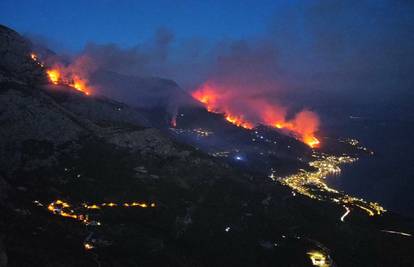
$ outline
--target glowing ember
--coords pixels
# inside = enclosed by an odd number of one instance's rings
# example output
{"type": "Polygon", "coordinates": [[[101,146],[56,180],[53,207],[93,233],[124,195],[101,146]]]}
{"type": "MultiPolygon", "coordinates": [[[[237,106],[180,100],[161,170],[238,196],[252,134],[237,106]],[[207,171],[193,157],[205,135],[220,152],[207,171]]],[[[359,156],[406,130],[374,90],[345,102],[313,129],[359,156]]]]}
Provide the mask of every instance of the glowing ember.
{"type": "Polygon", "coordinates": [[[223,113],[226,120],[233,124],[247,129],[251,129],[258,124],[262,124],[284,130],[292,134],[298,139],[312,148],[319,147],[320,141],[316,138],[315,133],[318,129],[319,125],[319,120],[317,115],[310,111],[304,110],[300,112],[292,119],[286,120],[287,110],[283,107],[272,104],[265,99],[259,99],[255,97],[240,97],[237,93],[237,88],[231,88],[231,86],[221,86],[211,82],[207,82],[191,94],[194,98],[203,103],[209,112],[219,113],[223,113]]]}
{"type": "Polygon", "coordinates": [[[176,116],[173,116],[171,120],[171,127],[176,128],[177,126],[177,120],[176,116]]]}
{"type": "Polygon", "coordinates": [[[74,88],[79,91],[83,92],[87,95],[91,94],[87,91],[87,84],[85,80],[78,77],[79,76],[74,76],[73,79],[73,83],[68,85],[74,88]]]}
{"type": "Polygon", "coordinates": [[[316,137],[312,136],[305,136],[303,140],[304,142],[305,143],[311,147],[311,148],[315,148],[319,146],[320,144],[320,142],[316,137]]]}
{"type": "Polygon", "coordinates": [[[94,246],[92,244],[88,243],[84,243],[84,246],[85,250],[90,250],[94,248],[94,246]]]}
{"type": "Polygon", "coordinates": [[[37,55],[35,53],[31,53],[30,56],[32,60],[37,61],[38,59],[37,55]]]}
{"type": "Polygon", "coordinates": [[[55,70],[51,69],[53,70],[47,70],[46,72],[48,76],[50,81],[54,84],[56,85],[58,84],[60,79],[60,75],[59,71],[55,70]]]}
{"type": "Polygon", "coordinates": [[[246,121],[241,117],[243,116],[233,116],[229,114],[230,115],[225,115],[225,119],[233,124],[234,124],[239,127],[244,127],[242,128],[250,129],[254,128],[254,125],[251,123],[246,121]]]}

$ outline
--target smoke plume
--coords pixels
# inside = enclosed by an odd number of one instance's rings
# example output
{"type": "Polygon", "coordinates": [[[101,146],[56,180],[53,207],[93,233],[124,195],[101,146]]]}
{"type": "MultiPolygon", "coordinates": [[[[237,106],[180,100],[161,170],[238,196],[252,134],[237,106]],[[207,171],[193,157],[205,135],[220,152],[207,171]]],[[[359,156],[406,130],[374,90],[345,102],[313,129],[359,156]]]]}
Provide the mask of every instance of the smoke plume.
{"type": "Polygon", "coordinates": [[[174,99],[179,87],[199,97],[203,91],[214,91],[215,98],[214,109],[243,119],[250,123],[280,124],[300,132],[316,132],[319,124],[316,114],[308,110],[314,106],[333,102],[350,102],[373,103],[392,94],[397,90],[410,93],[413,82],[414,56],[413,4],[409,1],[360,1],[320,0],[296,2],[286,5],[275,13],[266,31],[242,40],[223,40],[213,44],[199,36],[184,40],[176,38],[174,33],[165,27],[155,31],[153,38],[131,47],[126,48],[113,44],[88,43],[78,55],[72,55],[66,67],[70,72],[79,72],[89,80],[96,93],[102,93],[130,104],[161,103],[158,98],[174,99]],[[178,83],[160,82],[154,78],[150,80],[144,77],[160,77],[173,80],[178,83]],[[135,96],[149,97],[154,93],[154,97],[149,101],[135,96]],[[161,89],[165,84],[169,85],[167,90],[161,89]],[[104,79],[105,75],[113,80],[104,79]],[[129,82],[119,82],[123,79],[129,82]]]}

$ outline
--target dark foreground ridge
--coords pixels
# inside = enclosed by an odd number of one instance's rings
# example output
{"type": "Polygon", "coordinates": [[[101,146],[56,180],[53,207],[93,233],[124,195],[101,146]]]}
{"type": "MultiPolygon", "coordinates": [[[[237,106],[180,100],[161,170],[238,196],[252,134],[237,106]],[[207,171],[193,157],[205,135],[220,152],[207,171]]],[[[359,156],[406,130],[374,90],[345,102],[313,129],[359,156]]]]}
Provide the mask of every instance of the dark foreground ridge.
{"type": "MultiPolygon", "coordinates": [[[[413,239],[408,233],[414,233],[413,221],[388,212],[378,216],[369,216],[362,210],[355,210],[351,214],[340,205],[325,201],[318,201],[295,193],[289,187],[273,181],[257,170],[249,171],[202,152],[194,147],[179,142],[165,131],[149,127],[152,123],[146,113],[121,103],[97,96],[89,96],[62,86],[48,84],[43,68],[30,59],[31,44],[11,29],[0,26],[0,212],[0,266],[332,266],[413,266],[413,239]]],[[[287,174],[290,169],[304,168],[296,162],[283,162],[287,174]]],[[[282,144],[295,143],[303,153],[310,153],[288,137],[282,144]]],[[[189,129],[192,121],[181,121],[189,129]]]]}

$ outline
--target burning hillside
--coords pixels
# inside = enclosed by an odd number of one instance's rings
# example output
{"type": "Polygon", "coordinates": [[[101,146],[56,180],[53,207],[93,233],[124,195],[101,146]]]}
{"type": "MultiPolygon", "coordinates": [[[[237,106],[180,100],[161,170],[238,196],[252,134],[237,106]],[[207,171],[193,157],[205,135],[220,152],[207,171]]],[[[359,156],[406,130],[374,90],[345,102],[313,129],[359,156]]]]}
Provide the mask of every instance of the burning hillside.
{"type": "Polygon", "coordinates": [[[213,82],[207,82],[192,93],[193,97],[205,105],[208,111],[218,113],[224,113],[226,120],[240,127],[251,129],[255,127],[255,125],[262,124],[283,130],[291,134],[313,148],[319,146],[320,142],[314,134],[318,131],[319,123],[319,119],[316,113],[307,110],[303,110],[298,113],[291,119],[287,119],[287,110],[285,107],[273,104],[266,100],[266,99],[243,95],[238,95],[238,90],[230,86],[223,86],[213,82]]]}
{"type": "Polygon", "coordinates": [[[42,68],[46,68],[46,73],[50,82],[56,85],[65,85],[77,90],[87,95],[91,95],[91,87],[88,82],[86,76],[83,71],[79,68],[74,67],[74,65],[65,66],[61,64],[55,64],[51,67],[45,67],[45,64],[39,60],[39,57],[35,53],[31,53],[30,56],[32,60],[39,64],[42,68]]]}

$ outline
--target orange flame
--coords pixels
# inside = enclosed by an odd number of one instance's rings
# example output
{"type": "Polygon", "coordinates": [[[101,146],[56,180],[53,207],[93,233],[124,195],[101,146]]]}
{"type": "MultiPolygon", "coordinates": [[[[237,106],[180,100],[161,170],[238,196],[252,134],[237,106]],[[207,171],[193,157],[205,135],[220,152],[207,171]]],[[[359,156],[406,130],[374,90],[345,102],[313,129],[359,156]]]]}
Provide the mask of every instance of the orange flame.
{"type": "MultiPolygon", "coordinates": [[[[88,82],[86,78],[82,77],[80,70],[74,70],[74,68],[65,67],[60,65],[55,65],[55,66],[46,70],[46,73],[48,77],[50,82],[55,85],[65,85],[82,92],[87,95],[90,95],[90,86],[88,86],[88,82]]],[[[31,53],[30,56],[32,60],[44,67],[44,64],[39,61],[39,57],[34,53],[31,53]]]]}
{"type": "Polygon", "coordinates": [[[86,79],[80,77],[79,75],[70,73],[65,73],[65,70],[60,67],[53,67],[55,68],[48,69],[46,72],[51,83],[52,83],[56,85],[60,84],[61,85],[65,85],[71,87],[76,90],[82,92],[87,95],[90,95],[90,90],[86,79]]]}
{"type": "Polygon", "coordinates": [[[50,82],[51,82],[56,85],[59,83],[60,77],[61,76],[59,71],[58,70],[50,69],[52,70],[47,70],[46,72],[49,78],[50,82]]]}
{"type": "Polygon", "coordinates": [[[225,119],[233,124],[234,124],[239,127],[242,127],[246,129],[250,129],[254,128],[254,125],[251,123],[244,120],[242,116],[236,116],[228,114],[226,114],[225,117],[225,119]]]}
{"type": "Polygon", "coordinates": [[[194,98],[203,103],[209,112],[220,113],[224,112],[224,118],[231,123],[239,127],[242,127],[246,129],[250,129],[254,128],[254,124],[244,119],[242,115],[236,115],[227,109],[221,110],[219,107],[219,103],[220,101],[219,96],[215,89],[210,84],[206,84],[201,88],[193,92],[192,95],[194,98]]]}
{"type": "Polygon", "coordinates": [[[306,110],[299,112],[292,120],[286,121],[286,108],[270,104],[267,100],[252,98],[241,99],[237,94],[237,90],[229,88],[224,88],[208,81],[191,94],[194,98],[203,103],[209,112],[224,113],[224,118],[231,123],[243,128],[250,129],[254,128],[255,124],[260,123],[280,129],[283,129],[291,133],[303,142],[312,148],[318,147],[320,143],[315,134],[319,126],[319,120],[316,114],[306,110]],[[233,103],[240,100],[241,104],[237,105],[233,103]],[[248,117],[243,115],[244,111],[247,111],[248,117]]]}
{"type": "Polygon", "coordinates": [[[192,96],[199,101],[204,104],[209,112],[214,112],[214,108],[217,104],[216,101],[217,103],[218,96],[217,96],[215,91],[214,90],[209,84],[205,84],[204,87],[200,88],[200,89],[193,92],[192,96]]]}
{"type": "Polygon", "coordinates": [[[312,136],[305,136],[303,140],[304,142],[305,143],[311,147],[312,148],[314,148],[319,147],[320,143],[320,142],[316,137],[312,136]]]}
{"type": "Polygon", "coordinates": [[[73,78],[73,83],[69,84],[69,85],[77,90],[82,92],[86,94],[86,95],[90,95],[90,94],[87,88],[87,84],[86,80],[82,79],[75,75],[73,78]]]}

